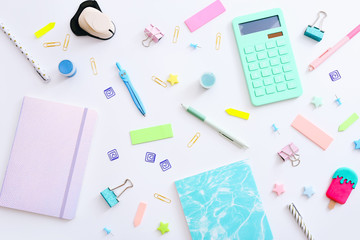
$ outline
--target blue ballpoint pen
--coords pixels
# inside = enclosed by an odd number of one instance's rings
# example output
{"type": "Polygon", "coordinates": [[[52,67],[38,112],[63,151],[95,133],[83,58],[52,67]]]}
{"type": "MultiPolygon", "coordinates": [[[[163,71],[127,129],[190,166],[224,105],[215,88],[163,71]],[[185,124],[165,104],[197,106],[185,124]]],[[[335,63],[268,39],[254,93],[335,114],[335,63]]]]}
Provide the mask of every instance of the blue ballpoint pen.
{"type": "Polygon", "coordinates": [[[145,116],[145,109],[140,99],[131,82],[127,73],[126,70],[122,69],[119,63],[117,61],[116,65],[119,71],[119,75],[128,89],[131,96],[135,104],[141,113],[145,116]]]}

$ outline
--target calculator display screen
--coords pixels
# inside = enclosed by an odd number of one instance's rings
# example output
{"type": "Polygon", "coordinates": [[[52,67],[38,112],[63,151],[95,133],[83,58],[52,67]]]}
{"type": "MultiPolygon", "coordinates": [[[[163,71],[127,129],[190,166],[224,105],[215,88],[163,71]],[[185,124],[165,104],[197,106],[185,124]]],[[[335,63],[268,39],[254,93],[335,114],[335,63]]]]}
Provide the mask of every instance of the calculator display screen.
{"type": "Polygon", "coordinates": [[[239,28],[241,33],[241,35],[245,35],[270,29],[280,27],[280,23],[279,18],[276,14],[276,16],[273,16],[248,22],[243,23],[239,24],[239,28]]]}

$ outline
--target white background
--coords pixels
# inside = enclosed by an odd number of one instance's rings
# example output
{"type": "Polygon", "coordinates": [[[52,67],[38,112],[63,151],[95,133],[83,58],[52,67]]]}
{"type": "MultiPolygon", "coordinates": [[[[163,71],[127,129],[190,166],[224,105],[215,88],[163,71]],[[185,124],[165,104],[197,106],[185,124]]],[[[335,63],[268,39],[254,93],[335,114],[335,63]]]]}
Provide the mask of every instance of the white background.
{"type": "Polygon", "coordinates": [[[346,5],[336,1],[239,1],[223,0],[226,12],[191,34],[183,21],[211,3],[213,0],[173,0],[99,1],[101,9],[111,17],[117,28],[116,36],[107,41],[74,36],[68,24],[82,1],[47,1],[43,0],[21,1],[1,1],[0,17],[16,37],[48,71],[53,81],[45,85],[32,67],[4,34],[0,34],[1,105],[0,144],[0,184],[3,179],[15,133],[23,96],[29,96],[97,109],[99,117],[86,170],[76,218],[70,221],[0,207],[0,239],[105,239],[104,226],[112,229],[115,239],[165,239],[184,240],[191,239],[174,184],[176,180],[244,159],[249,159],[271,228],[275,239],[306,239],[286,207],[290,203],[295,202],[315,239],[359,239],[358,220],[360,209],[360,190],[356,187],[345,205],[337,205],[333,211],[327,210],[328,199],[325,195],[333,174],[338,167],[347,166],[360,174],[359,151],[354,149],[353,141],[360,138],[360,120],[344,132],[337,132],[338,126],[354,112],[359,112],[358,56],[360,49],[360,37],[356,36],[315,71],[310,73],[306,71],[307,65],[329,47],[333,45],[359,24],[357,1],[346,1],[346,5]],[[299,98],[260,107],[251,106],[231,24],[232,18],[280,6],[283,11],[304,90],[303,95],[299,98]],[[297,114],[302,114],[334,138],[333,142],[325,152],[290,126],[297,114]],[[181,108],[180,103],[189,104],[250,144],[249,150],[239,149],[181,108]],[[129,131],[171,122],[174,133],[174,138],[132,146],[130,142],[129,131]],[[147,110],[146,118],[142,116],[134,104],[115,67],[116,60],[126,69],[147,110]],[[118,205],[110,209],[99,194],[105,188],[120,185],[128,177],[136,186],[122,195],[118,205]],[[306,26],[312,24],[319,9],[329,13],[324,22],[325,38],[319,43],[302,35],[306,26]],[[300,148],[302,164],[295,168],[280,159],[276,153],[291,141],[300,148]],[[151,23],[159,27],[165,35],[161,41],[145,49],[140,43],[144,38],[143,29],[151,23]],[[74,78],[67,79],[58,74],[57,65],[62,59],[71,59],[79,71],[74,78]],[[204,72],[213,72],[217,78],[215,86],[207,91],[200,86],[199,79],[204,72]],[[150,76],[155,75],[165,81],[170,74],[178,74],[179,84],[163,88],[152,81],[150,76]],[[68,52],[58,48],[43,48],[43,42],[63,41],[68,32],[71,36],[68,52]],[[133,221],[140,200],[149,204],[140,227],[134,228],[133,221]],[[226,108],[234,108],[251,113],[248,121],[225,114],[226,108]],[[40,39],[35,39],[34,32],[54,20],[56,27],[40,39]],[[279,197],[271,191],[275,183],[284,183],[286,192],[279,197]],[[156,229],[161,221],[169,223],[170,232],[162,236],[156,229]],[[158,164],[163,159],[169,159],[173,168],[163,173],[158,164]],[[121,157],[111,163],[107,156],[107,152],[115,147],[121,157]],[[154,164],[144,162],[146,151],[156,152],[157,158],[154,164]],[[309,199],[302,194],[304,186],[313,186],[316,193],[309,199]],[[159,193],[172,199],[172,204],[167,204],[154,198],[153,193],[159,193]],[[323,98],[323,106],[316,109],[310,102],[315,95],[323,98]],[[339,81],[331,82],[328,73],[338,69],[342,77],[339,81]],[[117,95],[109,100],[104,97],[103,90],[111,86],[117,95]],[[185,146],[197,131],[202,135],[192,148],[185,146]],[[178,43],[171,43],[175,25],[181,26],[178,43]],[[93,76],[90,65],[90,57],[95,57],[99,75],[93,76]],[[222,33],[221,50],[215,51],[216,32],[222,33]],[[337,107],[334,94],[342,98],[343,106],[337,107]],[[198,43],[202,48],[195,50],[189,47],[189,43],[198,43]],[[271,126],[275,122],[281,134],[274,133],[271,126]]]}

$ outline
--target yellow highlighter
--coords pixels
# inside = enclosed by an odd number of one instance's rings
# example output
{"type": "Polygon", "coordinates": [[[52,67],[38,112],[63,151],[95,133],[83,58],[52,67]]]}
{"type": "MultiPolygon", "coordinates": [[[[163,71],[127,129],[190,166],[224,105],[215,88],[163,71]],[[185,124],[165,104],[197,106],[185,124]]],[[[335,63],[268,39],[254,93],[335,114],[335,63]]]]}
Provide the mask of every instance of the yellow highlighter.
{"type": "Polygon", "coordinates": [[[48,32],[54,28],[55,24],[55,22],[52,22],[48,24],[47,25],[36,32],[35,33],[36,38],[39,38],[44,35],[48,32]]]}
{"type": "Polygon", "coordinates": [[[224,110],[230,115],[234,116],[247,120],[249,119],[250,114],[246,112],[241,111],[231,108],[224,110]]]}

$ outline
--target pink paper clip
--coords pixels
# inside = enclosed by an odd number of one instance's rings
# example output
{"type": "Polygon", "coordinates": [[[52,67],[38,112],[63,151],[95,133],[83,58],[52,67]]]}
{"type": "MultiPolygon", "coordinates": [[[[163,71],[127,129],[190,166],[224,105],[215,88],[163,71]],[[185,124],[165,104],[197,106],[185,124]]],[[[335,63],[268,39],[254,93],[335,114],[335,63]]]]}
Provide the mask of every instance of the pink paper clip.
{"type": "Polygon", "coordinates": [[[156,43],[160,41],[160,40],[164,35],[157,27],[151,24],[149,26],[145,28],[144,32],[147,38],[142,41],[142,45],[145,47],[149,47],[152,41],[156,43]],[[148,44],[146,45],[145,46],[145,42],[148,41],[148,44]],[[150,41],[147,40],[151,39],[150,40],[150,41]]]}
{"type": "Polygon", "coordinates": [[[288,160],[290,160],[293,167],[295,167],[299,165],[300,163],[300,156],[297,152],[299,151],[298,147],[297,147],[292,143],[291,143],[287,145],[278,152],[278,155],[281,157],[283,161],[288,160]]]}

